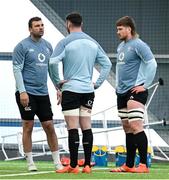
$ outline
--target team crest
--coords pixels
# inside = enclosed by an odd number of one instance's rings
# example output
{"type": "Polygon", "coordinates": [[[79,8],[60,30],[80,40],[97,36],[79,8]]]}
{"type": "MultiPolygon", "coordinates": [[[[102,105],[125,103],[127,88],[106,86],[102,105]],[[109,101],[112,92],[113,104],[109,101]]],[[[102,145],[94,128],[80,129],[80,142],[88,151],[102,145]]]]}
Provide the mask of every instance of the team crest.
{"type": "Polygon", "coordinates": [[[38,55],[38,59],[40,62],[44,62],[46,58],[44,54],[43,53],[39,53],[38,55]]]}

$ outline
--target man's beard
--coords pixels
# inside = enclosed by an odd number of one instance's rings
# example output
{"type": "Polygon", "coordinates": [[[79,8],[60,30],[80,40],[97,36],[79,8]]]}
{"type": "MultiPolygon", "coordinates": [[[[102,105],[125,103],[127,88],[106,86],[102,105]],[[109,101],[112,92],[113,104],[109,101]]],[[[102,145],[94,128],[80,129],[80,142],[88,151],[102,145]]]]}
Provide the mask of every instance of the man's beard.
{"type": "Polygon", "coordinates": [[[44,35],[42,34],[34,34],[32,35],[36,38],[40,38],[44,35]]]}

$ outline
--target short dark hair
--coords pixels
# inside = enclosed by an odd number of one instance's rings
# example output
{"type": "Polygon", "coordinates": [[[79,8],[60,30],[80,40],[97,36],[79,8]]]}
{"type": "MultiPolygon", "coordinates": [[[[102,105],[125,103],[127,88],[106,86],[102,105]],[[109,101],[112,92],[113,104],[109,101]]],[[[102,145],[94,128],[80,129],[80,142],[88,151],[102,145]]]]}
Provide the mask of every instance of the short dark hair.
{"type": "Polygon", "coordinates": [[[81,17],[80,13],[76,12],[71,12],[73,13],[68,14],[66,18],[66,20],[71,22],[74,26],[79,27],[81,26],[82,22],[82,15],[81,17]]]}
{"type": "Polygon", "coordinates": [[[33,17],[29,20],[28,25],[29,26],[27,27],[32,28],[32,22],[36,21],[40,21],[43,20],[39,17],[33,17]]]}
{"type": "Polygon", "coordinates": [[[135,22],[133,18],[129,16],[125,16],[123,17],[122,17],[116,21],[116,26],[124,26],[132,28],[131,29],[131,33],[134,37],[137,33],[136,32],[136,27],[135,22]]]}

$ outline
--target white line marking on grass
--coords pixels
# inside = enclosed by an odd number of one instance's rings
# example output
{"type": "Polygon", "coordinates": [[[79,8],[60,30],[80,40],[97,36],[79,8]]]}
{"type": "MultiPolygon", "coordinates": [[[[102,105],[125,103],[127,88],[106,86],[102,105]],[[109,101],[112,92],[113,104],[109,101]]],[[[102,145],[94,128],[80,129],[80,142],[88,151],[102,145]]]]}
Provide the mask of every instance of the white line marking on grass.
{"type": "Polygon", "coordinates": [[[19,176],[31,175],[42,174],[47,174],[55,171],[42,171],[40,172],[33,172],[23,173],[13,174],[9,174],[5,175],[7,174],[3,175],[0,175],[0,177],[6,177],[19,176]]]}
{"type": "MultiPolygon", "coordinates": [[[[41,174],[45,174],[50,173],[55,171],[41,171],[39,172],[33,172],[21,173],[15,174],[17,173],[13,174],[8,174],[0,175],[0,177],[8,177],[19,176],[32,175],[41,174]]],[[[107,170],[111,168],[106,167],[94,167],[93,169],[94,171],[101,170],[107,170]]],[[[5,169],[4,171],[2,170],[4,172],[8,172],[8,170],[6,171],[5,169]]]]}
{"type": "Polygon", "coordinates": [[[112,168],[109,167],[94,167],[91,169],[96,170],[107,170],[112,168]]]}

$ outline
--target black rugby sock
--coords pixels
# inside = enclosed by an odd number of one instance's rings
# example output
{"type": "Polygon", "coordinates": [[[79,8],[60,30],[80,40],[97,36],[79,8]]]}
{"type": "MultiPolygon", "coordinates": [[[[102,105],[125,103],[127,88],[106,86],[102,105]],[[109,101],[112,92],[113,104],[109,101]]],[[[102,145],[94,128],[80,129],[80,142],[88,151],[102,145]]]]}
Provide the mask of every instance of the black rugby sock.
{"type": "Polygon", "coordinates": [[[126,161],[126,165],[131,168],[134,166],[135,157],[136,153],[136,147],[137,149],[135,142],[135,137],[133,133],[126,133],[126,146],[127,154],[126,161]]]}
{"type": "Polygon", "coordinates": [[[77,166],[78,154],[79,142],[79,138],[78,129],[72,129],[68,130],[68,140],[70,155],[70,165],[73,169],[74,168],[77,166]]]}
{"type": "Polygon", "coordinates": [[[83,135],[82,141],[84,150],[85,162],[84,166],[87,165],[91,166],[90,165],[91,155],[92,151],[93,141],[93,134],[91,129],[87,129],[87,130],[82,131],[83,135]]]}
{"type": "Polygon", "coordinates": [[[143,131],[141,132],[140,132],[136,134],[135,133],[135,138],[137,145],[138,150],[140,157],[140,163],[146,164],[147,166],[147,150],[148,142],[147,137],[144,131],[143,131]]]}

